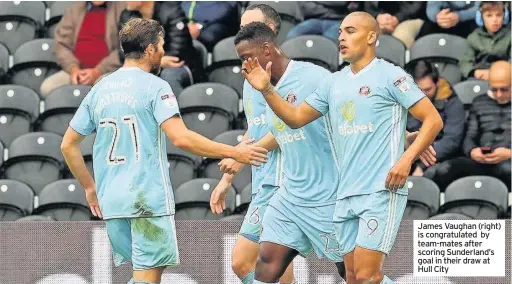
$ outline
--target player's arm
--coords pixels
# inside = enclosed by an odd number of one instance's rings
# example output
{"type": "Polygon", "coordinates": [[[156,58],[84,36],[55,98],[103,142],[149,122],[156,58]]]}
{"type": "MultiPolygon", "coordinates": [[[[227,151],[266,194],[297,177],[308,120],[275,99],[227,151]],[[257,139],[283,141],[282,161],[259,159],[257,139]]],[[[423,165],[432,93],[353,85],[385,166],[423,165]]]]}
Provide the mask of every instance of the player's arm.
{"type": "Polygon", "coordinates": [[[244,61],[243,66],[243,75],[252,86],[263,94],[265,99],[270,107],[278,117],[279,117],[290,127],[294,129],[299,128],[319,118],[323,114],[306,103],[302,103],[297,107],[294,106],[285,101],[277,92],[273,87],[270,81],[271,69],[271,61],[266,67],[266,71],[262,68],[257,59],[248,58],[250,59],[244,61]]]}
{"type": "Polygon", "coordinates": [[[266,149],[248,144],[253,141],[247,140],[242,142],[236,146],[231,146],[213,141],[187,128],[182,120],[180,116],[173,116],[162,123],[161,126],[164,131],[174,146],[197,155],[205,157],[222,159],[225,158],[232,158],[242,163],[258,166],[266,161],[266,149]]]}

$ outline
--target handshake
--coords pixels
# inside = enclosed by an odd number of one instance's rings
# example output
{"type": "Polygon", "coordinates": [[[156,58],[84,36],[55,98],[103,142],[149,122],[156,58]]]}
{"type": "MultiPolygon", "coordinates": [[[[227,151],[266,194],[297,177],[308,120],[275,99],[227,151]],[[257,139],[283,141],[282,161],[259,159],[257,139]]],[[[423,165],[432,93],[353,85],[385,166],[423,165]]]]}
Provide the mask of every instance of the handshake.
{"type": "Polygon", "coordinates": [[[236,152],[233,158],[226,158],[220,161],[218,164],[220,167],[220,171],[231,175],[235,175],[247,164],[254,166],[259,166],[263,163],[267,163],[267,156],[268,150],[262,147],[257,146],[250,144],[256,139],[248,139],[244,140],[234,147],[236,152]]]}

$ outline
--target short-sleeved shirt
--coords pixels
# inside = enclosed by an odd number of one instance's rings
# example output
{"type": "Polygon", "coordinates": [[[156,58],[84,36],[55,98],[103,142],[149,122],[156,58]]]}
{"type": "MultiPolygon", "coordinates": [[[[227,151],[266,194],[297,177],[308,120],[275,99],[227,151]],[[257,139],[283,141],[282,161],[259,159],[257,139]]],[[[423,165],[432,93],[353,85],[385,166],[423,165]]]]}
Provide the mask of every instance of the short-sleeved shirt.
{"type": "MultiPolygon", "coordinates": [[[[270,123],[269,127],[279,145],[283,161],[281,189],[276,193],[281,195],[287,200],[296,205],[312,207],[329,205],[335,203],[338,185],[339,175],[334,152],[328,117],[318,119],[298,129],[292,129],[281,120],[271,109],[267,106],[267,117],[270,123]]],[[[289,103],[297,106],[317,88],[320,81],[330,75],[329,71],[321,67],[307,62],[295,61],[290,61],[285,73],[275,87],[278,93],[289,103]]]]}
{"type": "Polygon", "coordinates": [[[93,149],[94,172],[100,208],[105,219],[171,215],[175,213],[173,192],[170,180],[166,151],[166,136],[160,126],[163,122],[172,117],[180,115],[176,98],[168,83],[157,77],[136,67],[124,67],[104,77],[94,85],[82,102],[70,123],[70,127],[83,136],[97,131],[93,149]]]}
{"type": "MultiPolygon", "coordinates": [[[[331,119],[334,138],[334,143],[341,175],[338,193],[338,199],[354,195],[368,194],[385,190],[385,181],[390,170],[399,159],[404,151],[405,131],[408,109],[425,96],[415,83],[412,77],[402,69],[384,60],[375,58],[364,68],[356,74],[351,71],[350,66],[327,77],[313,94],[306,99],[308,104],[331,119]]],[[[396,192],[400,194],[407,194],[408,190],[407,185],[396,192]]]]}

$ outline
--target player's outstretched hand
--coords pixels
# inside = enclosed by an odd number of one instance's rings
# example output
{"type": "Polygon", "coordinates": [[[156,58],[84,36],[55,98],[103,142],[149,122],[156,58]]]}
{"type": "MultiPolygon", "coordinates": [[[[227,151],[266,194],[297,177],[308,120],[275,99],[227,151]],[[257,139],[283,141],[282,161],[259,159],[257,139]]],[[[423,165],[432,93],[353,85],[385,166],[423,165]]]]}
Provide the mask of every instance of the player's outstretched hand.
{"type": "MultiPolygon", "coordinates": [[[[426,150],[422,152],[419,158],[427,167],[434,165],[436,162],[436,152],[432,146],[429,146],[426,150]]],[[[414,141],[418,135],[420,133],[417,131],[409,133],[406,137],[405,144],[405,149],[407,149],[414,141]]]]}
{"type": "Polygon", "coordinates": [[[265,69],[263,69],[259,62],[257,58],[249,58],[243,62],[242,67],[242,73],[249,83],[256,89],[261,92],[266,90],[271,87],[270,77],[271,79],[271,68],[272,62],[268,62],[265,69]]]}
{"type": "Polygon", "coordinates": [[[210,203],[211,211],[215,214],[222,214],[226,207],[226,200],[227,190],[231,187],[231,183],[230,183],[223,178],[212,192],[210,199],[210,203]]]}
{"type": "Polygon", "coordinates": [[[394,192],[403,187],[409,174],[411,167],[411,163],[401,158],[392,168],[388,174],[385,184],[386,188],[391,191],[394,192]]]}
{"type": "Polygon", "coordinates": [[[233,159],[229,158],[220,161],[218,164],[220,167],[220,171],[231,175],[235,175],[242,170],[245,165],[245,164],[240,163],[233,159]]]}
{"type": "Polygon", "coordinates": [[[267,154],[268,150],[262,147],[256,146],[251,144],[255,139],[249,139],[241,142],[235,147],[237,151],[236,157],[232,157],[238,162],[245,164],[249,164],[255,166],[260,166],[261,164],[266,162],[267,158],[267,154]]]}
{"type": "Polygon", "coordinates": [[[86,198],[90,207],[90,209],[92,213],[95,217],[102,218],[103,218],[99,205],[96,193],[96,188],[92,188],[94,189],[86,189],[86,198]]]}

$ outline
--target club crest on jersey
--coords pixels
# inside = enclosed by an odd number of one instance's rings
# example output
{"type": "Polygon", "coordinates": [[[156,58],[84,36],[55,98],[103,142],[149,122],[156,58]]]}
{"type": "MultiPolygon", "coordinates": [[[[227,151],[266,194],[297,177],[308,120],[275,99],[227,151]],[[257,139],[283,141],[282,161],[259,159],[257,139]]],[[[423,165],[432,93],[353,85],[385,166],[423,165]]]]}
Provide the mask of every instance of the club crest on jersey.
{"type": "Polygon", "coordinates": [[[361,87],[360,87],[359,91],[359,95],[366,97],[367,96],[370,94],[371,90],[368,86],[363,86],[361,87]]]}
{"type": "Polygon", "coordinates": [[[293,105],[297,100],[297,98],[295,94],[290,91],[287,96],[286,99],[287,102],[293,105]]]}
{"type": "Polygon", "coordinates": [[[396,87],[403,93],[407,92],[410,88],[410,86],[405,76],[402,76],[394,82],[394,86],[396,87]]]}
{"type": "Polygon", "coordinates": [[[176,98],[174,94],[168,94],[161,96],[161,99],[166,106],[169,107],[176,107],[177,103],[177,102],[176,98]]]}

